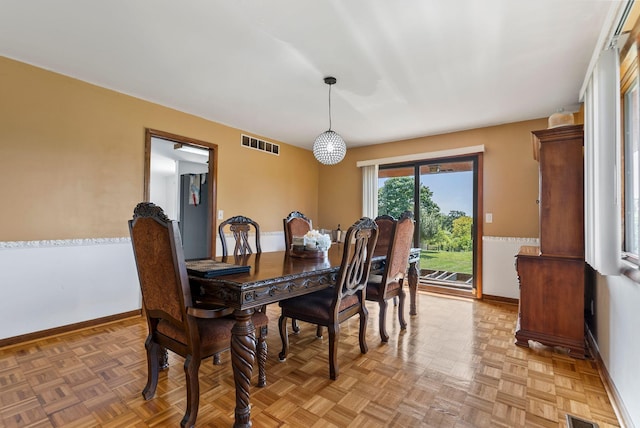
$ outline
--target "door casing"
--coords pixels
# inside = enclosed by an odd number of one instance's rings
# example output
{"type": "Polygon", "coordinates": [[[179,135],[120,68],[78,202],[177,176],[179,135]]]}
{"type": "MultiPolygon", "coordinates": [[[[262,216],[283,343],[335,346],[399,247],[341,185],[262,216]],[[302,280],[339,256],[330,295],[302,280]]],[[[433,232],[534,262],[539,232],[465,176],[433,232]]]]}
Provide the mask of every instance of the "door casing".
{"type": "Polygon", "coordinates": [[[217,211],[217,176],[218,148],[216,144],[211,143],[183,136],[149,128],[145,128],[144,182],[143,199],[148,202],[150,201],[151,154],[151,142],[153,137],[175,142],[181,144],[194,146],[207,149],[209,153],[208,168],[209,186],[207,186],[209,201],[208,223],[206,232],[209,236],[210,245],[208,257],[213,257],[216,253],[216,239],[215,214],[217,211]]]}

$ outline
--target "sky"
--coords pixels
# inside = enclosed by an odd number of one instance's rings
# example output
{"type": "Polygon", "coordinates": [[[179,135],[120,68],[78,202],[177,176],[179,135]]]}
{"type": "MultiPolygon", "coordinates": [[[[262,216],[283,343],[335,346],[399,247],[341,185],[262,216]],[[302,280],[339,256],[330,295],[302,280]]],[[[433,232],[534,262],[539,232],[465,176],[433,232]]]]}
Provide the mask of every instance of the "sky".
{"type": "MultiPolygon", "coordinates": [[[[462,172],[455,172],[432,174],[423,174],[421,177],[421,183],[426,186],[433,192],[432,199],[440,208],[441,213],[447,215],[451,211],[463,211],[468,217],[473,217],[473,171],[464,171],[462,172]]],[[[381,187],[386,179],[382,178],[377,182],[381,187]]]]}
{"type": "Polygon", "coordinates": [[[462,211],[469,217],[473,217],[473,171],[465,171],[463,172],[432,174],[426,174],[421,176],[421,183],[427,186],[433,193],[432,199],[440,206],[441,213],[446,214],[453,210],[462,211]]]}

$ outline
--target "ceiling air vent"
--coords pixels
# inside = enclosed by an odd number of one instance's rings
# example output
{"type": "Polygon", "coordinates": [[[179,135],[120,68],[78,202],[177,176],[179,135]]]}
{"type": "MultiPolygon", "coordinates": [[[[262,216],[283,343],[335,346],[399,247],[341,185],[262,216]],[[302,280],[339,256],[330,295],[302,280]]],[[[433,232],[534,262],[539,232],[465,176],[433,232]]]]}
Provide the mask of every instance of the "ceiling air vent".
{"type": "Polygon", "coordinates": [[[279,145],[274,143],[269,142],[253,137],[241,134],[241,145],[244,147],[254,149],[275,155],[279,155],[279,145]]]}

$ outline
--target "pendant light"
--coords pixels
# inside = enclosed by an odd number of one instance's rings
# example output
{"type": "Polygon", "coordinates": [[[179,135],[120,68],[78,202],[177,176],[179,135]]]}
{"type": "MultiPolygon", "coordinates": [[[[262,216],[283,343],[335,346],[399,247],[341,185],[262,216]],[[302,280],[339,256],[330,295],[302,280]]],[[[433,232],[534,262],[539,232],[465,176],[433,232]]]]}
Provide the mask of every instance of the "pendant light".
{"type": "Polygon", "coordinates": [[[313,152],[316,159],[321,163],[327,165],[333,165],[339,163],[344,157],[346,153],[346,145],[341,136],[331,129],[331,86],[337,82],[336,77],[324,77],[324,81],[329,87],[329,129],[318,136],[313,145],[313,152]]]}

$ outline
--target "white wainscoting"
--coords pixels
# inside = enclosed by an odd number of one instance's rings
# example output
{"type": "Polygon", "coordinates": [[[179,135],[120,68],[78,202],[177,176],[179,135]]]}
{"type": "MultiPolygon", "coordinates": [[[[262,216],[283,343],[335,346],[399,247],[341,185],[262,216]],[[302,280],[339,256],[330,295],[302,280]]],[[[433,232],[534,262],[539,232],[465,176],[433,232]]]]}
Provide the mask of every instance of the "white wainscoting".
{"type": "MultiPolygon", "coordinates": [[[[0,313],[3,321],[0,325],[0,339],[4,339],[128,312],[141,308],[141,297],[130,237],[122,238],[0,242],[0,313]]],[[[284,250],[284,239],[282,231],[261,233],[262,252],[284,250]]],[[[228,235],[228,244],[233,248],[228,235]]]]}
{"type": "Polygon", "coordinates": [[[88,239],[45,241],[0,242],[0,289],[2,293],[0,305],[3,321],[0,325],[0,339],[31,333],[135,310],[141,308],[141,299],[130,241],[127,237],[111,239],[88,239]]]}
{"type": "Polygon", "coordinates": [[[520,247],[524,245],[538,245],[538,238],[503,237],[483,236],[483,294],[518,299],[520,295],[519,286],[515,265],[515,257],[518,252],[520,247]]]}
{"type": "MultiPolygon", "coordinates": [[[[129,238],[88,239],[49,241],[0,242],[0,311],[4,322],[0,324],[0,339],[8,338],[132,311],[141,308],[141,299],[133,255],[129,238]]],[[[521,238],[484,236],[483,241],[483,293],[490,295],[519,299],[519,288],[514,263],[519,247],[523,245],[538,245],[537,238],[521,238]]],[[[262,232],[261,237],[262,252],[280,251],[284,249],[283,232],[262,232]]],[[[232,248],[231,236],[226,236],[228,244],[232,248]]]]}

